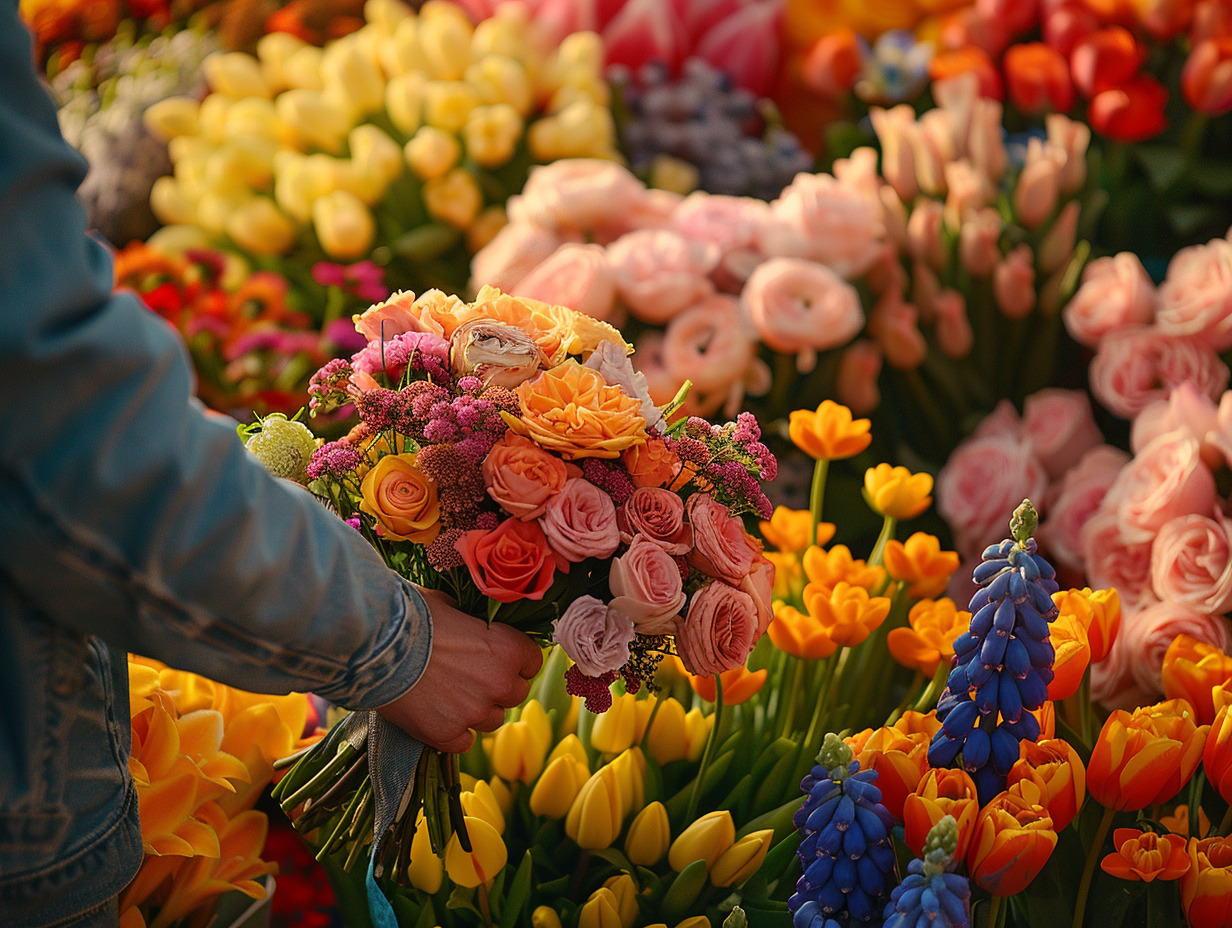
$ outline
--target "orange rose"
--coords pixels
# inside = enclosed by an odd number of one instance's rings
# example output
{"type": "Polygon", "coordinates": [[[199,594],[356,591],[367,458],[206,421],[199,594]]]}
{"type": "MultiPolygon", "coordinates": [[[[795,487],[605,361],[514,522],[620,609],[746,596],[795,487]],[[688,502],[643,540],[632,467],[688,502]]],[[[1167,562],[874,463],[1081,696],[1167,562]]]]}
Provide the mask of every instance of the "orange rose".
{"type": "Polygon", "coordinates": [[[606,382],[600,374],[571,359],[518,386],[516,390],[521,408],[520,428],[532,441],[569,459],[592,457],[613,459],[629,448],[646,441],[645,423],[639,401],[606,382]]]}
{"type": "Polygon", "coordinates": [[[510,432],[492,447],[482,465],[483,479],[489,495],[507,512],[523,521],[536,519],[544,513],[548,501],[562,489],[576,467],[547,452],[522,436],[510,432]]]}
{"type": "Polygon", "coordinates": [[[410,311],[419,321],[421,330],[429,331],[448,339],[459,325],[474,315],[473,308],[454,295],[445,293],[436,289],[430,289],[419,296],[410,306],[410,311]]]}
{"type": "Polygon", "coordinates": [[[665,487],[679,471],[681,466],[679,457],[662,440],[651,438],[643,444],[635,445],[626,450],[620,457],[636,487],[665,487]]]}
{"type": "Polygon", "coordinates": [[[487,596],[502,603],[514,602],[522,599],[541,600],[554,581],[556,571],[568,572],[570,566],[568,561],[553,552],[537,522],[522,522],[516,519],[507,519],[494,530],[474,530],[465,532],[455,544],[479,590],[487,596]]]}
{"type": "Polygon", "coordinates": [[[416,466],[416,455],[412,453],[384,455],[364,476],[361,486],[362,501],[359,509],[376,520],[376,533],[384,538],[427,544],[436,538],[440,530],[440,508],[435,483],[416,466]]]}

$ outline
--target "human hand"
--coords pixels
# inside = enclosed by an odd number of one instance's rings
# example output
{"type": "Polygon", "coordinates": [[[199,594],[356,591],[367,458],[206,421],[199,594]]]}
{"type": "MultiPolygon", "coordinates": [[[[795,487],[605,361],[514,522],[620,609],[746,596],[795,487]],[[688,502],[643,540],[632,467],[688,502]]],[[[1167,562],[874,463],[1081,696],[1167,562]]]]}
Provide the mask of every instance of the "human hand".
{"type": "Polygon", "coordinates": [[[431,615],[433,638],[431,655],[422,676],[404,695],[375,710],[417,739],[444,752],[463,753],[471,747],[475,736],[470,729],[493,731],[503,723],[505,710],[521,704],[529,692],[530,682],[542,664],[542,651],[530,638],[510,626],[497,623],[489,626],[483,621],[460,611],[448,597],[438,591],[421,590],[431,615]]]}

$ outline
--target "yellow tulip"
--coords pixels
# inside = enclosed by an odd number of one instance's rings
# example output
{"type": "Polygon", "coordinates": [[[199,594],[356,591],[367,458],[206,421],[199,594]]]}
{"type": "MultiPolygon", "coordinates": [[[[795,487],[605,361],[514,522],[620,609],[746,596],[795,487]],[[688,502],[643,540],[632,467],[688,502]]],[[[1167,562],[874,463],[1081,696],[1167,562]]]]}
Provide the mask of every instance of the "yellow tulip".
{"type": "Polygon", "coordinates": [[[462,133],[468,155],[471,159],[483,167],[494,168],[504,164],[513,156],[524,127],[522,118],[514,107],[506,103],[477,106],[470,114],[463,128],[462,133]]]}
{"type": "Polygon", "coordinates": [[[385,106],[390,119],[398,130],[408,136],[413,135],[420,127],[422,122],[424,91],[427,81],[423,74],[417,71],[411,71],[396,76],[389,81],[385,90],[385,106]]]}
{"type": "Polygon", "coordinates": [[[181,254],[190,249],[203,249],[212,247],[211,239],[202,229],[194,224],[166,224],[154,232],[147,241],[148,245],[158,251],[173,254],[181,254]]]}
{"type": "Polygon", "coordinates": [[[667,853],[670,841],[670,825],[665,806],[657,801],[648,805],[638,813],[629,826],[624,845],[625,854],[634,864],[649,867],[654,865],[667,853]]]}
{"type": "Polygon", "coordinates": [[[711,869],[710,878],[713,885],[721,887],[731,886],[744,882],[756,872],[764,860],[770,848],[774,832],[772,828],[751,833],[735,842],[718,860],[711,869]]]}
{"type": "Polygon", "coordinates": [[[233,215],[248,205],[254,198],[250,192],[241,193],[225,192],[207,189],[197,201],[196,212],[196,220],[206,231],[216,235],[221,235],[226,233],[228,223],[233,215]]]}
{"type": "Polygon", "coordinates": [[[213,145],[222,145],[226,140],[226,117],[231,105],[237,102],[237,98],[221,93],[216,92],[208,95],[202,102],[198,110],[198,134],[204,139],[213,145]]]}
{"type": "Polygon", "coordinates": [[[284,92],[277,97],[275,103],[278,117],[288,129],[299,146],[305,148],[318,148],[331,153],[339,152],[347,135],[353,124],[352,116],[345,108],[324,95],[321,91],[303,88],[296,88],[284,92]]]}
{"type": "Polygon", "coordinates": [[[150,204],[155,217],[165,225],[183,225],[190,226],[196,224],[196,199],[187,195],[183,184],[173,177],[164,176],[155,180],[150,192],[150,204]]]}
{"type": "Polygon", "coordinates": [[[564,157],[601,157],[615,149],[616,142],[615,125],[608,105],[580,98],[563,107],[556,116],[561,132],[560,140],[564,157]]]}
{"type": "Polygon", "coordinates": [[[706,916],[700,915],[686,918],[677,924],[674,928],[709,928],[710,922],[706,916]]]}
{"type": "Polygon", "coordinates": [[[639,747],[633,746],[616,757],[609,765],[616,771],[620,790],[622,808],[628,810],[640,808],[644,805],[644,775],[646,760],[639,747]]]}
{"type": "Polygon", "coordinates": [[[241,52],[216,52],[206,56],[202,63],[202,71],[211,89],[237,98],[254,97],[271,97],[271,89],[258,60],[251,55],[241,52]]]}
{"type": "Polygon", "coordinates": [[[466,15],[458,7],[439,5],[421,11],[418,23],[418,37],[429,73],[438,80],[454,81],[460,79],[471,60],[472,27],[466,15]]]}
{"type": "Polygon", "coordinates": [[[546,736],[533,717],[528,719],[524,710],[524,718],[506,723],[494,733],[491,744],[490,755],[494,772],[506,780],[532,783],[544,767],[545,757],[550,736],[550,731],[546,736]]]}
{"type": "Polygon", "coordinates": [[[506,782],[500,778],[495,776],[485,781],[502,814],[507,818],[513,803],[513,794],[506,782]]]}
{"type": "Polygon", "coordinates": [[[369,123],[353,128],[348,137],[352,168],[361,185],[378,191],[369,204],[375,203],[383,194],[390,183],[403,175],[405,169],[401,146],[379,128],[369,123]]]}
{"type": "Polygon", "coordinates": [[[694,762],[700,758],[714,724],[715,718],[713,714],[705,715],[700,708],[693,708],[686,715],[686,729],[687,759],[694,762]]]}
{"type": "Polygon", "coordinates": [[[583,766],[587,768],[587,776],[589,776],[589,760],[585,748],[577,735],[571,732],[565,735],[556,745],[548,756],[547,764],[562,756],[572,756],[583,766]]]}
{"type": "Polygon", "coordinates": [[[557,819],[563,818],[568,812],[582,786],[589,778],[589,772],[586,766],[571,755],[563,754],[548,763],[532,791],[529,802],[531,811],[536,815],[557,819]]]}
{"type": "Polygon", "coordinates": [[[456,165],[461,155],[461,145],[454,136],[435,127],[426,125],[419,128],[404,147],[404,157],[411,170],[421,179],[428,180],[442,177],[456,165]]]}
{"type": "Polygon", "coordinates": [[[575,103],[585,104],[589,108],[595,106],[606,108],[610,102],[610,89],[599,75],[587,72],[577,72],[566,75],[566,80],[555,90],[551,93],[547,108],[549,112],[560,112],[575,103]]]}
{"type": "Polygon", "coordinates": [[[445,871],[455,883],[470,888],[489,883],[506,864],[508,853],[500,834],[486,820],[465,815],[464,822],[472,847],[469,853],[463,850],[456,834],[452,836],[446,846],[444,864],[445,871]]]}
{"type": "Polygon", "coordinates": [[[314,230],[323,249],[330,257],[338,259],[354,259],[366,254],[371,246],[376,232],[374,219],[369,209],[353,194],[343,190],[334,190],[312,203],[312,218],[314,230]]]}
{"type": "Polygon", "coordinates": [[[608,754],[614,754],[626,750],[634,743],[637,717],[637,698],[629,693],[614,697],[612,705],[607,711],[597,715],[592,728],[590,742],[595,749],[608,754]]]}
{"type": "Polygon", "coordinates": [[[423,118],[425,123],[450,133],[457,133],[462,129],[471,112],[479,103],[478,94],[470,84],[460,80],[429,80],[424,87],[424,101],[423,118]]]}
{"type": "Polygon", "coordinates": [[[532,928],[562,928],[562,923],[556,910],[546,905],[536,907],[532,914],[532,928]]]}
{"type": "Polygon", "coordinates": [[[475,26],[471,41],[471,58],[477,61],[488,55],[502,55],[524,62],[532,53],[533,44],[530,40],[530,19],[527,11],[522,4],[503,4],[498,6],[496,15],[482,21],[475,26]]]}
{"type": "Polygon", "coordinates": [[[518,716],[518,720],[526,725],[542,752],[546,754],[553,741],[552,724],[542,704],[536,699],[530,699],[521,709],[518,716]]]}
{"type": "Polygon", "coordinates": [[[864,472],[864,493],[866,501],[878,514],[899,520],[911,519],[921,514],[932,502],[933,477],[926,473],[913,474],[906,468],[883,463],[864,472]]]}
{"type": "Polygon", "coordinates": [[[318,47],[305,44],[288,56],[283,66],[282,74],[287,86],[292,89],[310,89],[318,92],[324,89],[324,81],[321,69],[323,50],[318,47]]]}
{"type": "Polygon", "coordinates": [[[584,850],[598,850],[608,847],[620,833],[623,817],[619,785],[616,771],[608,766],[600,769],[583,784],[569,810],[565,824],[566,833],[584,850]]]}
{"type": "Polygon", "coordinates": [[[248,201],[228,216],[225,223],[225,230],[228,236],[243,249],[257,255],[278,255],[287,253],[295,244],[297,230],[295,225],[269,198],[257,197],[248,201]]]}
{"type": "Polygon", "coordinates": [[[224,122],[224,128],[229,140],[238,134],[261,137],[272,142],[281,142],[285,130],[278,117],[276,106],[272,100],[259,97],[249,97],[234,102],[226,111],[224,122]]]}
{"type": "Polygon", "coordinates": [[[604,886],[614,897],[622,928],[632,928],[638,916],[638,907],[637,902],[638,890],[632,878],[628,873],[623,872],[606,880],[604,886]]]}
{"type": "Polygon", "coordinates": [[[195,136],[199,130],[199,101],[194,98],[185,96],[172,96],[156,102],[146,108],[142,116],[144,127],[153,135],[164,142],[180,136],[195,136]]]}
{"type": "Polygon", "coordinates": [[[423,189],[423,196],[426,209],[431,216],[457,228],[464,229],[473,222],[483,204],[483,197],[477,182],[471,172],[461,167],[455,167],[444,175],[425,182],[423,189]]]}
{"type": "Polygon", "coordinates": [[[348,37],[334,42],[325,48],[321,62],[322,77],[326,94],[345,103],[359,114],[367,114],[383,109],[385,90],[385,79],[377,63],[354,37],[348,37]]]}
{"type": "Polygon", "coordinates": [[[487,822],[499,833],[503,833],[505,829],[505,816],[489,782],[478,780],[470,791],[462,793],[461,802],[466,815],[481,818],[487,822]]]}
{"type": "Polygon", "coordinates": [[[285,32],[272,32],[261,37],[256,44],[256,52],[264,79],[271,90],[277,92],[292,86],[286,76],[286,65],[291,56],[308,44],[295,36],[285,32]]]}
{"type": "Polygon", "coordinates": [[[516,59],[502,55],[488,55],[468,66],[464,78],[474,89],[480,103],[489,105],[501,103],[508,104],[522,117],[527,116],[533,108],[535,96],[533,86],[526,68],[516,59]]]}
{"type": "Polygon", "coordinates": [[[606,888],[600,888],[593,893],[579,911],[578,922],[578,928],[624,928],[619,911],[619,904],[613,893],[606,888]]]}
{"type": "Polygon", "coordinates": [[[432,851],[430,839],[424,814],[420,811],[412,843],[410,862],[408,866],[407,876],[414,887],[429,894],[435,894],[440,888],[443,881],[444,867],[442,860],[432,851]]]}
{"type": "Polygon", "coordinates": [[[673,841],[668,853],[669,865],[678,873],[697,860],[704,860],[708,870],[712,870],[719,859],[735,842],[735,827],[729,810],[718,810],[702,816],[691,824],[673,841]]]}

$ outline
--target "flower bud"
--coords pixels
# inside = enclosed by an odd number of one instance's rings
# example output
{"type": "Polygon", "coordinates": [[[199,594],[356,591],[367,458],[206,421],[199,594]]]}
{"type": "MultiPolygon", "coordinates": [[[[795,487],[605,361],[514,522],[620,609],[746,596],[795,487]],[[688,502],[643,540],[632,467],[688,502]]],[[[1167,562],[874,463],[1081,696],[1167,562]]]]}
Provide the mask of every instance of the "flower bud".
{"type": "Polygon", "coordinates": [[[598,850],[608,847],[620,833],[623,816],[623,810],[620,803],[620,789],[615,770],[609,766],[600,769],[581,787],[566,817],[565,829],[570,838],[584,850],[598,850]]]}
{"type": "Polygon", "coordinates": [[[425,123],[449,133],[458,133],[465,124],[471,112],[479,103],[477,92],[467,82],[456,80],[451,81],[433,80],[427,82],[424,86],[423,119],[425,123]]]}
{"type": "Polygon", "coordinates": [[[536,815],[556,819],[565,817],[583,784],[589,779],[589,772],[586,766],[570,754],[563,754],[548,763],[536,783],[529,800],[530,809],[536,815]]]}
{"type": "Polygon", "coordinates": [[[774,832],[772,828],[753,832],[735,842],[718,860],[710,870],[710,879],[713,885],[721,887],[731,886],[742,883],[754,874],[762,864],[769,850],[774,832]]]}
{"type": "Polygon", "coordinates": [[[363,124],[352,129],[348,137],[351,160],[357,174],[374,176],[382,182],[382,188],[402,176],[405,169],[401,147],[382,130],[376,126],[369,124],[363,124]]]}
{"type": "Polygon", "coordinates": [[[472,110],[462,131],[468,155],[472,160],[483,167],[494,168],[501,166],[512,158],[524,128],[522,118],[512,106],[503,102],[491,105],[479,106],[472,110]]]}
{"type": "Polygon", "coordinates": [[[277,115],[275,104],[271,100],[258,97],[250,97],[233,102],[225,113],[224,129],[229,141],[239,134],[262,138],[273,143],[281,142],[286,133],[277,115]]]}
{"type": "Polygon", "coordinates": [[[468,67],[464,75],[466,82],[474,88],[480,103],[490,105],[500,103],[508,104],[522,117],[528,116],[534,105],[534,89],[525,67],[516,59],[500,55],[487,55],[468,67]]]}
{"type": "Polygon", "coordinates": [[[637,888],[632,878],[628,873],[623,872],[606,880],[603,887],[610,891],[615,899],[622,928],[632,928],[638,916],[637,898],[638,894],[637,888]]]}
{"type": "Polygon", "coordinates": [[[387,34],[391,32],[400,24],[405,21],[414,19],[414,14],[412,10],[398,0],[366,0],[363,8],[364,18],[369,25],[377,27],[382,33],[387,34]]]}
{"type": "Polygon", "coordinates": [[[578,928],[624,928],[618,909],[618,901],[612,892],[606,888],[598,888],[580,908],[578,919],[578,928]]]}
{"type": "Polygon", "coordinates": [[[256,48],[257,58],[260,63],[262,74],[268,87],[275,93],[294,85],[288,80],[286,72],[287,63],[291,56],[308,45],[302,39],[285,32],[272,32],[263,36],[257,41],[256,48]]]}
{"type": "Polygon", "coordinates": [[[640,809],[644,804],[644,775],[646,760],[639,747],[633,746],[616,757],[609,765],[616,770],[621,794],[622,809],[640,809]]]}
{"type": "Polygon", "coordinates": [[[431,843],[424,814],[419,812],[416,829],[412,842],[411,856],[407,874],[409,880],[415,888],[430,894],[435,894],[440,888],[443,881],[444,865],[441,859],[431,850],[431,843]]]}
{"type": "Polygon", "coordinates": [[[271,90],[257,59],[243,52],[216,52],[206,56],[202,63],[202,70],[209,85],[213,91],[227,94],[236,98],[255,97],[271,97],[271,90]]]}
{"type": "Polygon", "coordinates": [[[226,142],[226,116],[231,105],[238,101],[233,97],[220,93],[212,93],[203,100],[198,110],[198,135],[213,145],[220,145],[226,142]]]}
{"type": "Polygon", "coordinates": [[[648,805],[638,813],[629,826],[624,845],[626,856],[636,865],[648,867],[654,866],[668,850],[670,839],[670,825],[665,806],[657,801],[648,805]]]}
{"type": "Polygon", "coordinates": [[[390,80],[385,89],[385,106],[391,121],[399,131],[409,136],[414,134],[421,127],[424,93],[427,81],[421,72],[412,71],[397,76],[390,80]]]}
{"type": "Polygon", "coordinates": [[[321,69],[323,50],[318,47],[305,44],[288,56],[283,66],[283,78],[290,89],[310,89],[318,92],[324,89],[324,80],[321,69]]]}
{"type": "Polygon", "coordinates": [[[243,193],[210,189],[206,188],[198,200],[196,206],[196,221],[209,232],[216,235],[226,234],[228,224],[233,214],[246,206],[253,198],[251,192],[243,193]]]}
{"type": "Polygon", "coordinates": [[[195,98],[184,96],[174,96],[162,99],[148,106],[142,116],[144,127],[155,137],[165,142],[179,136],[195,136],[199,129],[199,103],[195,98]]]}
{"type": "Polygon", "coordinates": [[[674,928],[708,928],[710,922],[707,916],[701,915],[687,917],[678,923],[674,928]]]}
{"type": "Polygon", "coordinates": [[[225,231],[230,238],[246,251],[259,255],[277,255],[287,253],[295,244],[297,227],[269,198],[257,197],[248,201],[228,216],[225,223],[225,231]]]}
{"type": "Polygon", "coordinates": [[[606,711],[597,715],[592,728],[590,742],[595,749],[608,754],[614,754],[628,749],[634,742],[637,717],[637,698],[631,694],[625,694],[614,698],[612,706],[606,711]]]}
{"type": "Polygon", "coordinates": [[[504,724],[495,732],[492,743],[491,758],[494,772],[506,780],[528,783],[533,782],[543,768],[546,749],[540,739],[535,736],[525,721],[520,720],[504,724]]]}
{"type": "Polygon", "coordinates": [[[478,23],[474,29],[471,40],[471,58],[476,61],[488,55],[497,54],[520,60],[529,57],[529,49],[533,47],[530,34],[530,15],[524,4],[499,4],[495,15],[478,23]]]}
{"type": "Polygon", "coordinates": [[[292,89],[280,94],[276,100],[276,109],[279,118],[288,129],[295,141],[303,148],[319,148],[334,154],[340,151],[344,140],[353,123],[350,113],[343,107],[328,98],[321,91],[306,89],[292,89]]]}
{"type": "Polygon", "coordinates": [[[572,756],[587,769],[587,776],[589,776],[589,759],[585,749],[579,737],[571,732],[563,737],[550,752],[547,759],[548,764],[559,757],[564,756],[572,756]]]}
{"type": "Polygon", "coordinates": [[[321,62],[322,77],[325,89],[329,95],[344,102],[359,114],[367,114],[383,109],[385,90],[385,80],[376,62],[352,36],[334,42],[325,49],[321,62]]]}
{"type": "Polygon", "coordinates": [[[483,205],[483,195],[474,176],[465,168],[455,167],[442,176],[426,181],[423,188],[424,203],[429,215],[459,229],[465,229],[474,221],[483,205]]]}
{"type": "Polygon", "coordinates": [[[562,928],[562,923],[556,910],[549,906],[543,905],[537,907],[532,914],[532,928],[562,928]]]}
{"type": "Polygon", "coordinates": [[[193,225],[196,221],[196,201],[187,195],[183,185],[174,177],[164,176],[156,179],[151,189],[150,196],[151,209],[159,222],[165,225],[193,225]]]}
{"type": "Polygon", "coordinates": [[[369,209],[353,194],[343,190],[334,190],[314,202],[311,209],[313,227],[324,251],[332,258],[353,259],[367,253],[375,237],[375,222],[369,209]]]}
{"type": "Polygon", "coordinates": [[[428,180],[441,177],[455,166],[461,154],[461,146],[457,139],[452,135],[432,126],[422,126],[404,146],[404,157],[411,170],[421,179],[428,180]]]}
{"type": "Polygon", "coordinates": [[[471,253],[475,254],[492,241],[500,230],[507,225],[507,218],[504,207],[500,204],[483,208],[466,230],[467,245],[471,253]]]}
{"type": "Polygon", "coordinates": [[[462,886],[470,888],[490,882],[506,864],[508,855],[507,849],[502,838],[492,825],[480,818],[465,816],[464,821],[472,848],[469,853],[462,849],[457,834],[453,835],[446,846],[444,862],[444,867],[451,880],[462,886]]]}
{"type": "Polygon", "coordinates": [[[461,794],[461,802],[466,815],[481,818],[490,824],[498,833],[503,834],[506,822],[500,803],[491,786],[487,781],[479,780],[473,786],[471,790],[461,794]]]}
{"type": "Polygon", "coordinates": [[[602,157],[615,148],[615,128],[610,109],[605,105],[579,99],[564,107],[556,116],[560,131],[560,143],[563,157],[602,157]]]}
{"type": "Polygon", "coordinates": [[[428,71],[437,80],[455,81],[460,79],[471,60],[472,28],[468,19],[461,9],[451,4],[441,4],[425,9],[419,17],[417,33],[428,71]]]}
{"type": "Polygon", "coordinates": [[[675,872],[680,872],[696,860],[704,860],[708,870],[712,870],[722,854],[732,846],[735,840],[735,827],[729,810],[718,810],[702,816],[687,827],[672,843],[668,855],[669,864],[675,872]]]}

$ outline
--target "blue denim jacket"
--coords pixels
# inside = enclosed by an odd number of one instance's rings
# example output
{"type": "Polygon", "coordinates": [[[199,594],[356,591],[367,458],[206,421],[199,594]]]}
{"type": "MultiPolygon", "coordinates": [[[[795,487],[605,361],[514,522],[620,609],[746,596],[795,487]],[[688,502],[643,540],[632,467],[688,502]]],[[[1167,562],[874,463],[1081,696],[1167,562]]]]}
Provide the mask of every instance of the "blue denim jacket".
{"type": "Polygon", "coordinates": [[[192,375],[186,352],[171,329],[129,295],[111,296],[112,268],[108,251],[86,235],[84,212],[73,197],[86,163],[59,136],[54,105],[33,71],[30,34],[18,20],[18,0],[0,0],[0,488],[0,923],[9,928],[46,925],[90,909],[122,889],[135,873],[142,855],[135,794],[128,775],[129,730],[126,651],[134,651],[248,690],[274,692],[309,690],[354,709],[382,705],[411,688],[427,661],[431,635],[424,601],[389,570],[361,537],[300,489],[271,478],[245,451],[231,427],[208,418],[192,397],[192,375]]]}

